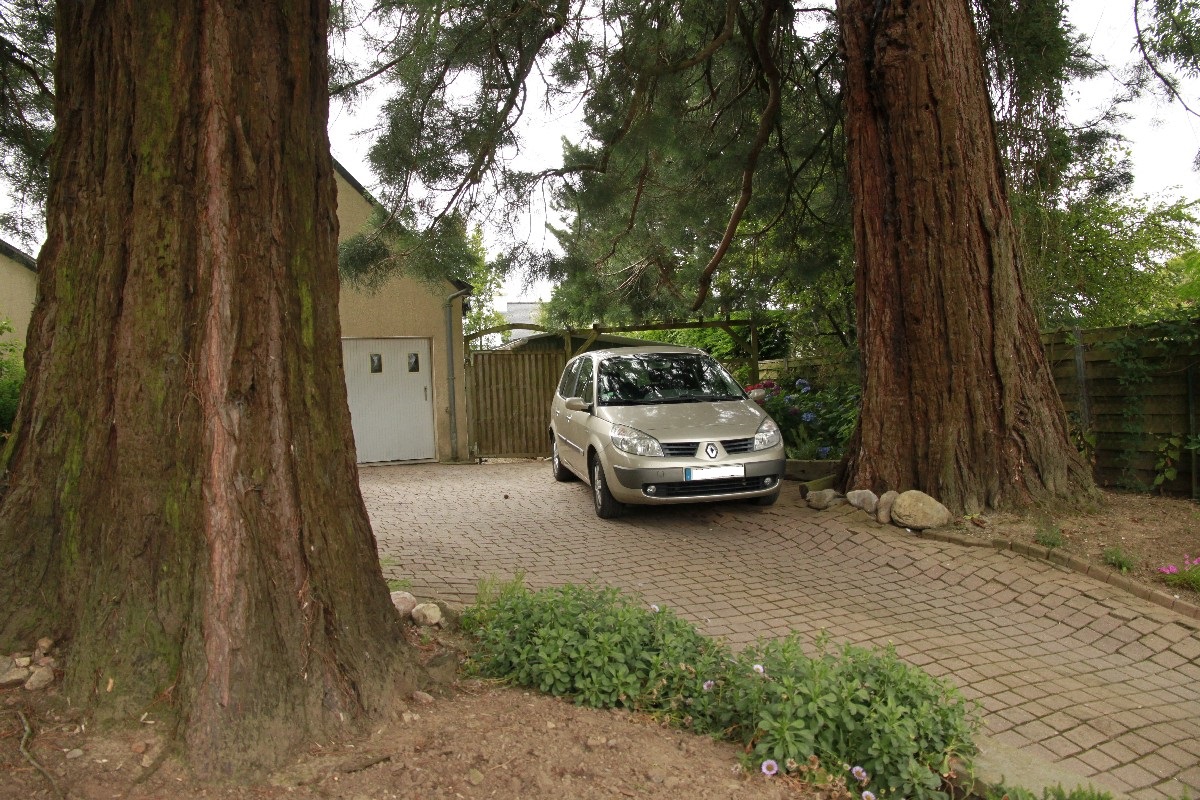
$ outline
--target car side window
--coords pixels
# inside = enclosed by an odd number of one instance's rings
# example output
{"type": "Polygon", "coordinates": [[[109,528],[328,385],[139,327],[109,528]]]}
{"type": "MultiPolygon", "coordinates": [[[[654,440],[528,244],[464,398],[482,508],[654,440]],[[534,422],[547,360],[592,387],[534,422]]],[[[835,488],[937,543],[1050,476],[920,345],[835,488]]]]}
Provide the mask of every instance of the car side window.
{"type": "Polygon", "coordinates": [[[580,397],[589,405],[594,403],[594,378],[591,358],[580,358],[580,371],[576,389],[576,395],[580,397]]]}
{"type": "Polygon", "coordinates": [[[569,364],[564,371],[557,389],[559,395],[565,398],[574,396],[574,390],[581,360],[577,359],[569,364]]]}

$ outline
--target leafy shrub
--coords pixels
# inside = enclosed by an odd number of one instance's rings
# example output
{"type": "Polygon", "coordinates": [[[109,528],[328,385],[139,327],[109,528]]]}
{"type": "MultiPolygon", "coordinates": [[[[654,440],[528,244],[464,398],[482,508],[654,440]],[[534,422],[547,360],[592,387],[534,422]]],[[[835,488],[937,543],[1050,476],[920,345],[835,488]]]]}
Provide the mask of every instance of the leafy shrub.
{"type": "Polygon", "coordinates": [[[976,750],[970,741],[977,724],[973,711],[954,687],[900,661],[893,650],[874,651],[848,646],[834,652],[823,635],[818,639],[816,656],[807,657],[796,634],[733,654],[726,645],[703,636],[669,610],[644,607],[622,598],[615,590],[569,586],[532,593],[516,582],[494,591],[480,590],[480,602],[463,614],[463,625],[478,641],[469,663],[478,674],[507,680],[598,707],[620,706],[648,712],[692,729],[740,740],[768,776],[782,770],[807,780],[825,780],[838,765],[852,764],[872,777],[857,782],[879,797],[935,798],[941,796],[941,776],[949,771],[951,757],[967,757],[976,750]]]}
{"type": "Polygon", "coordinates": [[[840,458],[859,420],[860,390],[854,386],[838,386],[815,388],[803,377],[780,382],[769,380],[747,388],[761,388],[767,393],[762,406],[780,426],[789,458],[806,459],[840,458]]]}
{"type": "MultiPolygon", "coordinates": [[[[23,363],[22,348],[18,342],[0,341],[0,434],[6,434],[10,432],[13,424],[20,392],[25,375],[23,363]]],[[[11,323],[6,320],[0,320],[0,336],[13,330],[11,323]]]]}
{"type": "Polygon", "coordinates": [[[728,671],[724,685],[718,685],[716,729],[730,730],[761,759],[771,759],[781,764],[796,764],[816,755],[825,765],[855,764],[872,776],[870,790],[877,796],[927,798],[939,796],[943,774],[950,771],[950,758],[973,754],[974,713],[955,687],[899,660],[893,649],[869,650],[847,645],[833,651],[824,635],[818,638],[814,658],[804,655],[799,637],[793,635],[741,651],[728,671]]]}
{"type": "Polygon", "coordinates": [[[570,586],[531,593],[518,583],[512,583],[493,594],[481,592],[481,601],[464,613],[463,626],[476,636],[477,643],[471,664],[481,675],[504,678],[555,695],[572,697],[579,703],[594,707],[626,707],[683,719],[683,699],[702,693],[703,674],[714,672],[725,655],[721,647],[668,610],[646,609],[620,597],[614,589],[599,590],[570,586]]]}
{"type": "Polygon", "coordinates": [[[1130,571],[1134,568],[1135,564],[1132,558],[1119,548],[1113,547],[1104,550],[1102,556],[1105,564],[1112,566],[1117,569],[1122,573],[1126,573],[1130,571]]]}

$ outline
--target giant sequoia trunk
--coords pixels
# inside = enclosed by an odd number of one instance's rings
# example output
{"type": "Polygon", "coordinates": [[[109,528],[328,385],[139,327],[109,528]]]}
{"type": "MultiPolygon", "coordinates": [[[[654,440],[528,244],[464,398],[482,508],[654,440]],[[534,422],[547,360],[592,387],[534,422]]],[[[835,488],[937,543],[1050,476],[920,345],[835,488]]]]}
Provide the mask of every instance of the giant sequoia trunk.
{"type": "Polygon", "coordinates": [[[1041,348],[1035,318],[1023,292],[1014,231],[1004,184],[979,44],[966,0],[837,0],[846,62],[845,93],[849,178],[854,200],[859,335],[864,375],[862,417],[847,464],[849,488],[922,489],[955,510],[969,512],[1065,497],[1077,500],[1092,491],[1092,478],[1068,439],[1065,417],[1041,348]]]}
{"type": "Polygon", "coordinates": [[[326,0],[192,0],[170,3],[58,2],[57,124],[46,242],[39,259],[39,298],[29,333],[26,386],[7,458],[7,484],[0,515],[0,641],[8,648],[45,633],[69,641],[65,689],[71,699],[107,717],[172,721],[194,764],[203,773],[236,773],[271,764],[291,749],[376,710],[408,680],[407,658],[358,487],[339,345],[335,194],[327,136],[326,0]]]}

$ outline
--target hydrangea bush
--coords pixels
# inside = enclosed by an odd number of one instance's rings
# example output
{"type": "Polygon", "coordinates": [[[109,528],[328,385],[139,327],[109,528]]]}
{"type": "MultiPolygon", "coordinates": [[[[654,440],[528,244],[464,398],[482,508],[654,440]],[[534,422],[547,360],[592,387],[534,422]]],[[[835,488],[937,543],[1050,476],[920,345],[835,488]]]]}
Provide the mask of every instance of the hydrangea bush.
{"type": "Polygon", "coordinates": [[[816,388],[804,377],[782,381],[768,380],[747,387],[748,390],[761,389],[766,393],[761,403],[765,409],[780,426],[789,458],[802,459],[836,459],[841,457],[857,423],[860,403],[860,390],[854,386],[835,386],[816,388]]]}

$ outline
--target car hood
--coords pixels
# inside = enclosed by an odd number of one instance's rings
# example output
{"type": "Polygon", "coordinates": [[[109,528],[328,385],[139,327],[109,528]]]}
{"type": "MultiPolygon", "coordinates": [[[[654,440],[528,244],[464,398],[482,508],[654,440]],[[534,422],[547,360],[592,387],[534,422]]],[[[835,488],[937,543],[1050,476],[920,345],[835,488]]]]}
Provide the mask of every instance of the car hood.
{"type": "Polygon", "coordinates": [[[753,437],[767,414],[750,400],[664,404],[633,406],[604,406],[597,408],[595,415],[611,423],[627,425],[664,441],[726,440],[753,437]]]}

